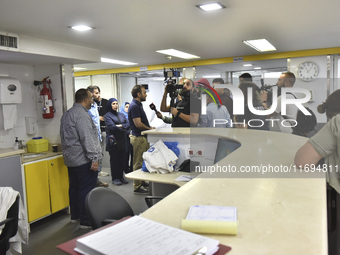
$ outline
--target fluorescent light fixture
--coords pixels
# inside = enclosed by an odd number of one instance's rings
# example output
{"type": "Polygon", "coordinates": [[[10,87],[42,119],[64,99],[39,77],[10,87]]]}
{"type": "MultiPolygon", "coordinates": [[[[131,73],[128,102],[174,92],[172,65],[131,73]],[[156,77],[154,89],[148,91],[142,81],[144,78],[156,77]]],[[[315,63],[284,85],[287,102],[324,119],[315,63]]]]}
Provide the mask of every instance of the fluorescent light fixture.
{"type": "Polygon", "coordinates": [[[214,74],[216,75],[212,74],[210,75],[203,75],[202,78],[221,78],[221,75],[219,74],[214,74]]]}
{"type": "Polygon", "coordinates": [[[88,70],[86,69],[88,68],[80,67],[74,67],[74,69],[73,67],[74,71],[88,70]]]}
{"type": "Polygon", "coordinates": [[[250,67],[254,65],[251,64],[243,64],[244,67],[250,67]]]}
{"type": "Polygon", "coordinates": [[[276,49],[270,42],[265,39],[259,39],[255,40],[247,40],[242,42],[249,46],[260,52],[271,51],[275,51],[276,49]]]}
{"type": "Polygon", "coordinates": [[[263,68],[259,67],[254,67],[255,70],[261,70],[263,68]]]}
{"type": "Polygon", "coordinates": [[[156,81],[164,81],[164,77],[150,77],[152,78],[148,78],[156,81]]]}
{"type": "Polygon", "coordinates": [[[219,2],[215,2],[215,3],[204,4],[200,5],[197,5],[195,6],[205,11],[212,11],[224,8],[226,7],[224,6],[220,3],[219,2]]]}
{"type": "Polygon", "coordinates": [[[184,59],[190,59],[201,58],[198,56],[194,55],[180,51],[173,49],[167,49],[165,50],[159,50],[155,52],[157,52],[163,54],[172,56],[184,59]]]}
{"type": "Polygon", "coordinates": [[[101,62],[116,64],[123,65],[137,65],[137,63],[130,62],[118,60],[106,58],[101,58],[101,62]]]}
{"type": "Polygon", "coordinates": [[[83,31],[87,31],[92,29],[94,28],[84,25],[78,25],[76,26],[71,26],[72,29],[83,32],[83,31]]]}

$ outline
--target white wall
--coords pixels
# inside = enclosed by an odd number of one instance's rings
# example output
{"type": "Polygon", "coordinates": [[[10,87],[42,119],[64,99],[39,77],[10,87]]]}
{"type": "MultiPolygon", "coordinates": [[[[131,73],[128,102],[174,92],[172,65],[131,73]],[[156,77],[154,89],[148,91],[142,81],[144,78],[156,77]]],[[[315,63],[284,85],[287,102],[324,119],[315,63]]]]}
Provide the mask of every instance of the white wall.
{"type": "MultiPolygon", "coordinates": [[[[75,77],[75,90],[81,88],[85,88],[91,84],[99,86],[101,90],[101,97],[108,99],[114,97],[118,99],[119,104],[119,108],[123,103],[132,101],[132,97],[131,92],[132,88],[137,84],[149,84],[149,90],[147,93],[147,98],[145,102],[143,102],[143,107],[145,111],[151,126],[160,127],[168,126],[162,121],[155,116],[155,112],[150,109],[149,104],[154,103],[159,111],[160,105],[164,89],[163,81],[152,79],[154,78],[138,79],[138,80],[134,77],[121,75],[118,79],[117,84],[118,82],[119,89],[116,89],[114,79],[112,75],[108,74],[109,75],[99,75],[79,77],[75,77]]],[[[170,101],[168,97],[168,104],[170,104],[170,101]]],[[[168,116],[165,112],[164,114],[168,116]]]]}
{"type": "Polygon", "coordinates": [[[106,74],[102,75],[85,76],[81,77],[75,77],[75,91],[76,91],[81,88],[86,88],[91,85],[95,85],[99,87],[101,91],[101,97],[107,99],[114,97],[115,98],[119,99],[119,97],[115,83],[113,74],[106,74]]]}
{"type": "Polygon", "coordinates": [[[119,103],[131,102],[132,100],[131,91],[134,86],[135,86],[137,81],[135,77],[120,76],[120,101],[119,103]]]}
{"type": "Polygon", "coordinates": [[[40,92],[36,90],[35,96],[36,100],[38,121],[39,129],[40,131],[38,135],[43,137],[49,140],[50,144],[55,143],[60,143],[60,120],[63,114],[63,108],[61,82],[61,76],[60,65],[56,64],[54,65],[50,65],[34,66],[34,76],[35,80],[41,80],[46,77],[49,76],[52,82],[50,85],[52,90],[52,95],[54,100],[53,102],[55,110],[53,119],[44,119],[42,116],[42,109],[39,96],[40,92]]]}
{"type": "Polygon", "coordinates": [[[37,118],[36,109],[35,98],[34,93],[35,89],[33,85],[34,77],[34,71],[32,66],[17,65],[3,64],[0,63],[0,76],[9,76],[16,79],[20,81],[21,85],[22,93],[22,104],[17,104],[17,120],[15,125],[13,129],[7,130],[5,132],[3,123],[4,123],[2,111],[2,105],[0,105],[1,112],[0,115],[0,148],[5,148],[12,147],[14,143],[15,137],[19,137],[20,140],[26,140],[31,139],[26,135],[25,124],[25,117],[30,117],[37,118]]]}
{"type": "Polygon", "coordinates": [[[0,104],[0,148],[7,148],[12,147],[16,136],[17,138],[26,142],[34,137],[41,136],[49,140],[50,144],[55,143],[60,143],[59,127],[62,114],[62,101],[61,90],[60,69],[60,65],[44,65],[40,66],[18,65],[0,63],[0,76],[9,76],[20,81],[22,89],[22,103],[17,105],[17,120],[13,129],[4,131],[3,122],[2,107],[0,104]],[[56,111],[53,119],[42,119],[42,110],[41,103],[39,103],[40,95],[39,88],[33,85],[34,80],[41,80],[49,75],[52,82],[51,87],[52,87],[55,106],[56,111]],[[37,120],[37,134],[33,135],[27,135],[26,132],[25,117],[31,117],[37,120]]]}

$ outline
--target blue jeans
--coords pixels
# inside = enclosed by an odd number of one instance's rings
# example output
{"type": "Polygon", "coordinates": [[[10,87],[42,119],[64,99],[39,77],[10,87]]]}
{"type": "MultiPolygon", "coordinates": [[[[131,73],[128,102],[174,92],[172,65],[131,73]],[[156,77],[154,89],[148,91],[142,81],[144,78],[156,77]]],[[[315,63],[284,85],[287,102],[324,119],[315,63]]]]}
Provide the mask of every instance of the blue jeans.
{"type": "Polygon", "coordinates": [[[90,169],[92,162],[76,167],[68,167],[69,181],[69,193],[70,203],[71,219],[80,219],[80,223],[86,222],[88,220],[85,207],[85,200],[88,192],[95,188],[97,179],[98,173],[91,170],[90,169]]]}

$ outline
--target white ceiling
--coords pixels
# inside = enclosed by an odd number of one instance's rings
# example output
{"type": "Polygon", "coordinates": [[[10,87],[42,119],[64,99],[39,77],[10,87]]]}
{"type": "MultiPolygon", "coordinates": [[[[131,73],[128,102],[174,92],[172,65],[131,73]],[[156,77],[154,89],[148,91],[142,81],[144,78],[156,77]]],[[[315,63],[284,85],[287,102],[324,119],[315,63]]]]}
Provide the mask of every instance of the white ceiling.
{"type": "MultiPolygon", "coordinates": [[[[113,0],[109,1],[101,0],[96,1],[88,0],[61,0],[55,1],[33,0],[26,1],[14,0],[1,0],[0,7],[0,31],[66,43],[97,49],[101,51],[102,57],[111,58],[138,63],[138,66],[142,66],[185,61],[177,58],[166,60],[165,56],[154,51],[161,49],[173,48],[200,56],[202,60],[207,59],[260,54],[242,43],[242,40],[266,38],[281,52],[321,48],[340,47],[340,26],[336,25],[340,6],[340,0],[284,0],[219,0],[227,8],[207,14],[194,6],[211,0],[113,0]],[[94,27],[96,29],[83,33],[73,31],[67,27],[81,23],[94,27]]],[[[0,62],[14,62],[21,63],[20,54],[10,54],[0,51],[0,62]]],[[[121,68],[125,66],[116,65],[99,64],[95,65],[84,65],[91,69],[121,68]]],[[[29,62],[40,61],[52,61],[48,58],[44,59],[36,55],[28,56],[22,53],[22,58],[29,62]]]]}

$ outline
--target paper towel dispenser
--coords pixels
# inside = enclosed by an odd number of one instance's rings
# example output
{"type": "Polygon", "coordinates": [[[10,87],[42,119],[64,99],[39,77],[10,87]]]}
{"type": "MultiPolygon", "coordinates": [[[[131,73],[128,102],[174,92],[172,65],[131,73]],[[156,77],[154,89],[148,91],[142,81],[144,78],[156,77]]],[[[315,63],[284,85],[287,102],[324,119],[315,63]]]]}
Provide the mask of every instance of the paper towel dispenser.
{"type": "Polygon", "coordinates": [[[21,86],[20,82],[18,80],[8,77],[0,77],[0,104],[15,104],[22,103],[22,99],[21,86]]]}

